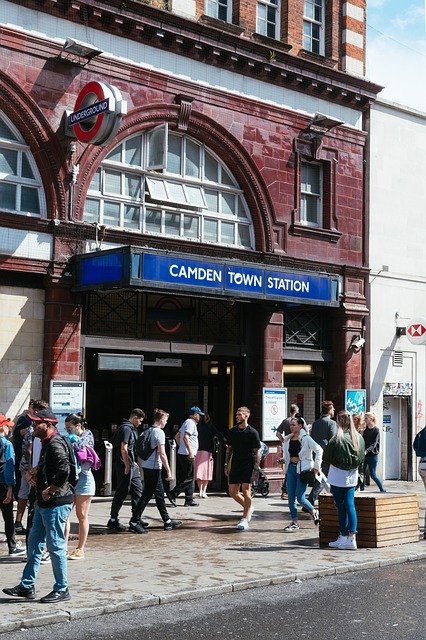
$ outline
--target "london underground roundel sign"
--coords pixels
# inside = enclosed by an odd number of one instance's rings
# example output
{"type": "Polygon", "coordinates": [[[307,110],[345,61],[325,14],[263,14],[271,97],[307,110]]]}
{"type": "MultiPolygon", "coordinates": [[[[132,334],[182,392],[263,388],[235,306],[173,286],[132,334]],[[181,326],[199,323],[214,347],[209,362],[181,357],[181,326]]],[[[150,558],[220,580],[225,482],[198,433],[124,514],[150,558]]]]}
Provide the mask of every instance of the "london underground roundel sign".
{"type": "Polygon", "coordinates": [[[122,116],[127,113],[127,103],[123,100],[120,92],[117,88],[102,82],[92,81],[83,87],[77,98],[74,111],[68,117],[68,126],[73,129],[75,137],[81,142],[90,144],[101,145],[106,144],[113,136],[120,125],[122,116]]]}
{"type": "Polygon", "coordinates": [[[417,317],[410,320],[407,326],[406,335],[410,342],[417,345],[422,344],[426,344],[426,317],[417,317]]]}

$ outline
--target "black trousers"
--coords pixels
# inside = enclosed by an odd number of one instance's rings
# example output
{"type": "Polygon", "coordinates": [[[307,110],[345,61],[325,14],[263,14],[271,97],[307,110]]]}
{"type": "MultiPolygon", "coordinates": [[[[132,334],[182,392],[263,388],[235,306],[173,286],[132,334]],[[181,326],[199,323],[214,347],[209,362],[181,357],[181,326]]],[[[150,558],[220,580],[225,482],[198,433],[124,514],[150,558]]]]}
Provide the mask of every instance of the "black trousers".
{"type": "Polygon", "coordinates": [[[128,475],[124,474],[124,465],[120,460],[116,465],[116,472],[117,486],[111,506],[111,518],[118,518],[119,512],[128,494],[130,494],[131,498],[132,520],[137,522],[137,506],[142,495],[142,483],[138,465],[134,462],[128,475]]]}
{"type": "Polygon", "coordinates": [[[177,482],[175,488],[171,491],[172,497],[178,497],[180,493],[185,492],[185,502],[189,502],[193,499],[194,489],[194,459],[190,460],[187,455],[177,454],[177,482]]]}
{"type": "Polygon", "coordinates": [[[7,504],[3,504],[7,494],[7,489],[6,485],[1,483],[0,486],[0,508],[4,521],[5,535],[6,535],[9,552],[11,552],[16,546],[15,534],[14,525],[13,502],[13,494],[11,501],[7,504]]]}
{"type": "Polygon", "coordinates": [[[144,480],[144,486],[142,495],[138,503],[136,510],[137,519],[139,520],[151,498],[154,496],[157,508],[163,521],[166,522],[170,519],[166,506],[164,496],[164,489],[162,480],[161,469],[149,469],[143,468],[144,480]]]}

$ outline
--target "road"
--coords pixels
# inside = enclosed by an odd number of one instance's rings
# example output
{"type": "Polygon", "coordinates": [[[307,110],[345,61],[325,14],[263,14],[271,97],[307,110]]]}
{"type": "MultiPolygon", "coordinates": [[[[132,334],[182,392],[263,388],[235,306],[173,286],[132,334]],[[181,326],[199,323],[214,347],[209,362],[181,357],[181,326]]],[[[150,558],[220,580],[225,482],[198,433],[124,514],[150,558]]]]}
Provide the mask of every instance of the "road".
{"type": "MultiPolygon", "coordinates": [[[[426,608],[426,560],[387,567],[275,586],[237,592],[227,595],[163,605],[39,628],[7,634],[7,640],[44,640],[48,637],[64,640],[104,640],[112,638],[122,640],[211,640],[217,638],[236,640],[300,640],[306,638],[313,640],[359,640],[363,638],[378,640],[426,640],[425,612],[426,608]]],[[[93,585],[93,598],[96,602],[96,585],[93,585]]]]}

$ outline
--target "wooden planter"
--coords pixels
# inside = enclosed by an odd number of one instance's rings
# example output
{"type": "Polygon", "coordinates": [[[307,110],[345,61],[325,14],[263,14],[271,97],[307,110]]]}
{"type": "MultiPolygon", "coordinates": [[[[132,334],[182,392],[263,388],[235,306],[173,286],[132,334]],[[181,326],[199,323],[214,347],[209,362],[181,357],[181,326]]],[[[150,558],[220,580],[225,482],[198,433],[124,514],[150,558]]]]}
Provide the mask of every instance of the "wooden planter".
{"type": "MultiPolygon", "coordinates": [[[[355,503],[358,519],[358,525],[357,544],[359,548],[376,548],[419,541],[419,500],[417,494],[398,494],[390,493],[368,494],[356,493],[355,503]]],[[[321,520],[319,527],[319,539],[321,548],[327,546],[329,542],[336,539],[339,534],[338,514],[332,496],[321,494],[319,498],[319,508],[321,520]]]]}

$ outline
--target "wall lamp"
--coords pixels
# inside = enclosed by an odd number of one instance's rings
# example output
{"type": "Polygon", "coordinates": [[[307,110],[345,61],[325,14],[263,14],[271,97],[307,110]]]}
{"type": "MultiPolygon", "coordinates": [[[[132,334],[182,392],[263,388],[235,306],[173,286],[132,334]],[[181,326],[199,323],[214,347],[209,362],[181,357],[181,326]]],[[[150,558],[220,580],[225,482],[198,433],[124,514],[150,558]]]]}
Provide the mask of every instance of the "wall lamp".
{"type": "Polygon", "coordinates": [[[319,133],[324,133],[340,125],[344,124],[344,121],[332,117],[321,113],[315,113],[310,123],[308,128],[312,131],[319,133]]]}
{"type": "Polygon", "coordinates": [[[59,55],[60,58],[78,66],[85,66],[95,57],[101,55],[103,51],[90,44],[79,41],[72,38],[67,38],[59,55]]]}

